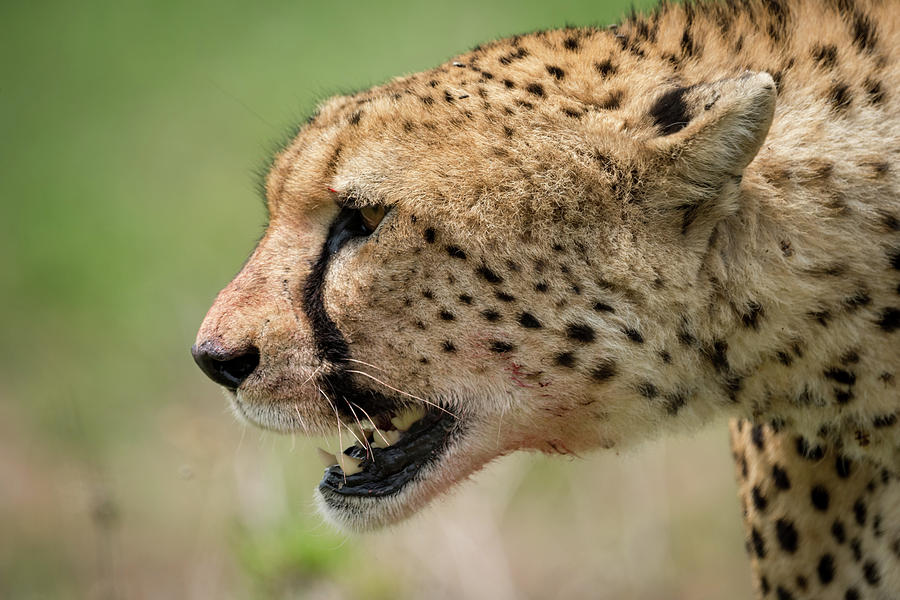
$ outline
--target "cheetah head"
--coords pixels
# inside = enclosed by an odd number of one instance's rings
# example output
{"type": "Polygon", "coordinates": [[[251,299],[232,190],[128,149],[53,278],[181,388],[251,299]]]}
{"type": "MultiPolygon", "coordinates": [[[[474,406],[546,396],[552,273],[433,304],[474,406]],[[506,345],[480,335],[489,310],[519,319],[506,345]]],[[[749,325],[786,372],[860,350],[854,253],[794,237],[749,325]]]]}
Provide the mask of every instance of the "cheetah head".
{"type": "Polygon", "coordinates": [[[347,530],[371,529],[403,519],[498,456],[523,448],[565,453],[629,445],[676,417],[686,422],[706,420],[713,410],[702,402],[704,383],[675,384],[672,372],[690,369],[666,357],[664,338],[675,331],[674,313],[700,312],[689,292],[714,227],[735,212],[742,171],[758,151],[772,119],[775,87],[769,74],[756,74],[682,87],[649,78],[635,80],[628,98],[619,97],[615,111],[603,101],[609,90],[590,90],[555,75],[540,80],[526,59],[506,81],[478,67],[478,55],[469,55],[429,73],[404,78],[356,95],[329,100],[275,159],[266,180],[269,227],[241,271],[219,295],[201,326],[193,352],[202,369],[225,388],[237,415],[256,425],[281,432],[334,433],[358,442],[330,461],[316,494],[325,516],[347,530]]]}

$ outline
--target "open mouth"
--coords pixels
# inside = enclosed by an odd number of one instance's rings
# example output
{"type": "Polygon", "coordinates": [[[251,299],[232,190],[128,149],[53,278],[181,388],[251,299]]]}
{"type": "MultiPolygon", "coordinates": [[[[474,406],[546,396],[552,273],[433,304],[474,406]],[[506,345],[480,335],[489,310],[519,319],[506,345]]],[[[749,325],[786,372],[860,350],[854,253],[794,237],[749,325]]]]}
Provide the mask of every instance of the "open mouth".
{"type": "Polygon", "coordinates": [[[403,407],[395,412],[382,413],[373,417],[373,421],[363,420],[353,429],[355,443],[336,456],[319,448],[319,455],[327,468],[318,488],[326,499],[333,493],[343,497],[382,497],[397,494],[427,465],[439,458],[452,438],[459,430],[459,422],[451,413],[439,407],[416,405],[403,407]]]}

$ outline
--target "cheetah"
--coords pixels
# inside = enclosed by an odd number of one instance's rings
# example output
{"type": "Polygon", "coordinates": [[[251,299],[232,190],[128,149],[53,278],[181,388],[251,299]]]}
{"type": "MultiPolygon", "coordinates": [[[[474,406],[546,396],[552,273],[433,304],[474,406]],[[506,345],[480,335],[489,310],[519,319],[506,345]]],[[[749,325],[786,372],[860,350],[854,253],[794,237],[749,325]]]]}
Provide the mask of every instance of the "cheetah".
{"type": "Polygon", "coordinates": [[[274,158],[264,184],[270,223],[246,264],[216,299],[198,333],[192,355],[206,374],[224,387],[238,416],[265,429],[323,434],[339,431],[358,442],[337,456],[322,454],[328,466],[315,494],[325,516],[351,532],[377,528],[404,519],[493,459],[520,449],[566,454],[634,446],[642,440],[728,418],[755,586],[761,598],[900,598],[900,126],[899,5],[893,0],[713,0],[660,5],[648,15],[633,14],[612,27],[541,31],[486,44],[433,69],[325,102],[274,158]]]}

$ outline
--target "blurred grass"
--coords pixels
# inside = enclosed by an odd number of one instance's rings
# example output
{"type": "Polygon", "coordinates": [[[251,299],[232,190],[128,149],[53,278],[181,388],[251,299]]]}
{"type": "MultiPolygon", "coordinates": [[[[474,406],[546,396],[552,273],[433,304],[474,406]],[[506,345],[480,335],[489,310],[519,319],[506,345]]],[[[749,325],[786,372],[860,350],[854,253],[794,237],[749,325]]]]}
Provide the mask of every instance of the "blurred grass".
{"type": "Polygon", "coordinates": [[[339,3],[88,1],[0,4],[0,426],[0,598],[273,598],[511,597],[741,598],[749,595],[724,429],[693,441],[656,445],[637,458],[597,457],[581,463],[522,456],[504,460],[429,513],[386,534],[346,540],[319,523],[309,501],[319,474],[308,442],[242,430],[227,413],[217,392],[194,367],[187,350],[213,296],[235,272],[262,232],[264,218],[254,173],[284,133],[330,93],[365,87],[397,74],[424,69],[482,41],[537,28],[610,23],[626,9],[626,3],[566,0],[561,2],[339,3]]]}

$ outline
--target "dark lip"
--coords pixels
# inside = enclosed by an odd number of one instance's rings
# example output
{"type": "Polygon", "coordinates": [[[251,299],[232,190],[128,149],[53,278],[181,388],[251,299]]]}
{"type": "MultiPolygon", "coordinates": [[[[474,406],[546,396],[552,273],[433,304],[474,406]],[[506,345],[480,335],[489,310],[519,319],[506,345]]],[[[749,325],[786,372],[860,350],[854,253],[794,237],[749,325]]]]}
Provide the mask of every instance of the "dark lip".
{"type": "Polygon", "coordinates": [[[422,468],[437,459],[460,430],[460,424],[456,417],[447,412],[431,407],[424,417],[411,426],[396,443],[386,448],[364,448],[354,445],[343,453],[361,461],[362,471],[347,477],[337,465],[327,469],[319,486],[320,492],[357,497],[382,497],[396,494],[418,474],[422,468]]]}

